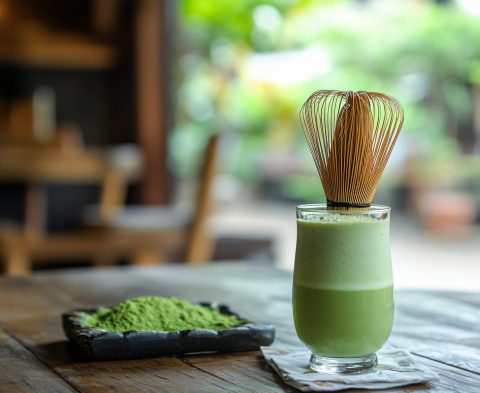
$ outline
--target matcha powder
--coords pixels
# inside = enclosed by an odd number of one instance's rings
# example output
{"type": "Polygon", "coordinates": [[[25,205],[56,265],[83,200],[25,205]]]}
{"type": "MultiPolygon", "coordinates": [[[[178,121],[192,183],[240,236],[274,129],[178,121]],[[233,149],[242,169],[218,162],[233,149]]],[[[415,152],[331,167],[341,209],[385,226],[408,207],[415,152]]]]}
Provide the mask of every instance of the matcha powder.
{"type": "Polygon", "coordinates": [[[192,304],[181,299],[152,296],[130,298],[111,309],[107,308],[101,309],[94,314],[85,315],[82,322],[89,327],[100,328],[110,331],[121,332],[137,330],[175,331],[199,328],[215,330],[222,330],[234,327],[244,322],[233,316],[226,315],[207,307],[192,304]]]}

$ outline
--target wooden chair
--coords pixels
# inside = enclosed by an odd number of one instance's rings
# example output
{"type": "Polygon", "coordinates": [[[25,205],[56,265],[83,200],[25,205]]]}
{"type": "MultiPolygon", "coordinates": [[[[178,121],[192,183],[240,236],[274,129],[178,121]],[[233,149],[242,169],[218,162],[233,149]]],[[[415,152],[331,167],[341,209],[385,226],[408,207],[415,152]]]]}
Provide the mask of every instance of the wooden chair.
{"type": "MultiPolygon", "coordinates": [[[[143,206],[111,207],[109,211],[101,212],[99,207],[92,207],[86,210],[84,217],[84,222],[91,230],[115,240],[128,239],[130,243],[128,251],[135,264],[153,264],[165,262],[170,252],[183,246],[185,251],[182,259],[188,263],[194,264],[206,262],[212,258],[213,242],[207,230],[207,219],[209,214],[211,201],[211,187],[215,174],[217,150],[220,137],[216,134],[210,137],[204,154],[204,158],[195,200],[192,211],[187,212],[178,208],[147,207],[143,206]]],[[[104,255],[98,258],[98,264],[108,264],[112,262],[112,258],[119,256],[111,252],[108,257],[104,255]]],[[[125,250],[120,247],[118,251],[124,254],[125,250]]]]}
{"type": "Polygon", "coordinates": [[[117,258],[124,257],[132,258],[135,264],[151,264],[165,261],[168,253],[175,249],[185,248],[185,261],[189,263],[199,263],[207,261],[211,258],[213,243],[206,229],[206,223],[210,207],[211,185],[215,174],[216,154],[218,143],[218,134],[210,138],[207,147],[195,204],[191,216],[174,209],[146,207],[122,207],[126,182],[120,171],[109,170],[105,174],[103,184],[102,203],[86,214],[86,230],[72,234],[44,234],[40,236],[32,236],[11,227],[0,230],[0,253],[4,256],[6,273],[10,275],[26,275],[31,269],[33,260],[57,259],[67,262],[73,259],[86,258],[93,259],[96,265],[111,265],[117,258]]]}
{"type": "Polygon", "coordinates": [[[0,258],[4,260],[5,270],[8,275],[21,275],[31,272],[33,259],[63,258],[67,260],[72,258],[92,257],[90,244],[95,244],[90,234],[82,233],[59,235],[46,233],[46,214],[47,206],[45,186],[52,183],[100,183],[102,188],[99,202],[101,212],[106,212],[123,202],[128,181],[137,177],[140,170],[139,160],[128,168],[115,165],[110,158],[112,151],[85,148],[77,130],[69,127],[58,129],[48,140],[37,140],[32,132],[28,130],[22,133],[3,131],[0,135],[0,181],[11,181],[24,183],[26,187],[25,218],[23,227],[4,224],[0,225],[0,258]]]}
{"type": "Polygon", "coordinates": [[[172,250],[185,247],[185,260],[189,263],[201,263],[210,259],[213,243],[206,229],[206,223],[210,205],[211,186],[215,172],[216,154],[218,143],[218,134],[210,138],[207,147],[195,204],[192,214],[188,216],[174,209],[145,207],[122,207],[126,181],[120,170],[109,169],[104,172],[101,204],[86,214],[87,229],[73,234],[46,234],[37,232],[21,231],[11,227],[0,229],[0,254],[4,257],[6,275],[19,275],[28,274],[31,270],[33,260],[58,259],[67,262],[73,259],[86,258],[93,259],[96,265],[110,265],[119,257],[131,257],[136,264],[149,264],[163,262],[172,250]]]}

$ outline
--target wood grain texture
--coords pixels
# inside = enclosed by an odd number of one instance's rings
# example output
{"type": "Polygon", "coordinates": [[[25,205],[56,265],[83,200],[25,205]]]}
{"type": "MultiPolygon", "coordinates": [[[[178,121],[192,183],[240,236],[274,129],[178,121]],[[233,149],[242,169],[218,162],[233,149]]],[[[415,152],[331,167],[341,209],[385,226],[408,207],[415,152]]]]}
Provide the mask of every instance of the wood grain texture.
{"type": "Polygon", "coordinates": [[[394,325],[394,333],[391,340],[391,344],[409,349],[412,353],[476,373],[480,376],[480,304],[465,302],[453,296],[447,296],[433,292],[418,292],[412,291],[403,293],[397,297],[396,316],[401,322],[394,325]]]}
{"type": "Polygon", "coordinates": [[[35,392],[56,392],[60,393],[67,392],[75,392],[76,390],[54,373],[51,369],[44,365],[32,354],[24,347],[11,337],[4,332],[0,330],[0,391],[5,392],[16,392],[20,393],[35,392]]]}
{"type": "Polygon", "coordinates": [[[262,388],[261,393],[292,392],[296,390],[281,384],[280,379],[270,368],[263,359],[262,355],[258,352],[248,352],[223,355],[216,354],[214,355],[202,355],[183,357],[182,361],[213,376],[217,377],[230,382],[245,389],[241,391],[261,391],[256,389],[262,388]]]}
{"type": "MultiPolygon", "coordinates": [[[[301,345],[294,331],[291,306],[291,275],[262,264],[242,263],[216,263],[205,266],[167,265],[160,267],[135,268],[131,267],[75,270],[38,274],[30,278],[14,279],[0,279],[0,323],[16,343],[20,343],[37,363],[47,365],[53,370],[51,378],[61,380],[60,376],[78,391],[87,392],[159,392],[292,392],[278,378],[264,361],[259,352],[177,357],[164,357],[129,361],[87,362],[72,351],[61,330],[60,313],[75,308],[111,305],[128,297],[151,294],[183,297],[190,300],[205,301],[221,300],[252,320],[275,324],[277,328],[275,346],[292,347],[301,345]]],[[[412,291],[399,291],[396,296],[396,314],[393,333],[389,344],[410,349],[420,361],[437,372],[441,379],[431,385],[420,385],[388,390],[384,392],[480,392],[479,362],[480,354],[480,337],[479,324],[480,294],[412,291]]],[[[0,341],[3,351],[6,344],[0,341]]]]}

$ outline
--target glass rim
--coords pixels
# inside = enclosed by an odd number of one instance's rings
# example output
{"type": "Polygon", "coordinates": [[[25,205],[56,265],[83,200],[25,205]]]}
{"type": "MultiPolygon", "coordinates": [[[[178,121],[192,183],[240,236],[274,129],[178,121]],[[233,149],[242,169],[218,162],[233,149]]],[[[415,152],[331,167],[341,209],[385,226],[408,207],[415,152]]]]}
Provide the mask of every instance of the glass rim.
{"type": "Polygon", "coordinates": [[[371,204],[369,208],[356,209],[348,210],[343,210],[327,209],[327,203],[316,203],[314,204],[301,204],[296,206],[296,211],[304,212],[319,213],[323,213],[348,214],[358,214],[381,213],[388,213],[392,210],[390,207],[385,205],[371,204]]]}

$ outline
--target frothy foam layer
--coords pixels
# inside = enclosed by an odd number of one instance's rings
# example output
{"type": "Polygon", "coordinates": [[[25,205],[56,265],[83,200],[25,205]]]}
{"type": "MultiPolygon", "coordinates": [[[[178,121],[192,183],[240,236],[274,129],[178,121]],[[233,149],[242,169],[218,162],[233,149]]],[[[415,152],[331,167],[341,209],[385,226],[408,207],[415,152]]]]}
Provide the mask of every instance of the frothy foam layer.
{"type": "Polygon", "coordinates": [[[315,213],[310,214],[308,213],[304,213],[304,219],[301,219],[301,221],[309,222],[328,223],[338,223],[342,224],[353,223],[375,223],[379,221],[379,220],[375,218],[368,215],[361,215],[345,214],[337,213],[339,214],[331,213],[324,215],[319,215],[315,213]]]}
{"type": "Polygon", "coordinates": [[[298,235],[294,278],[294,282],[311,288],[324,289],[351,290],[383,288],[392,285],[393,281],[391,267],[388,220],[379,220],[366,216],[355,216],[330,214],[321,219],[317,215],[314,220],[298,220],[297,225],[298,235]]]}

